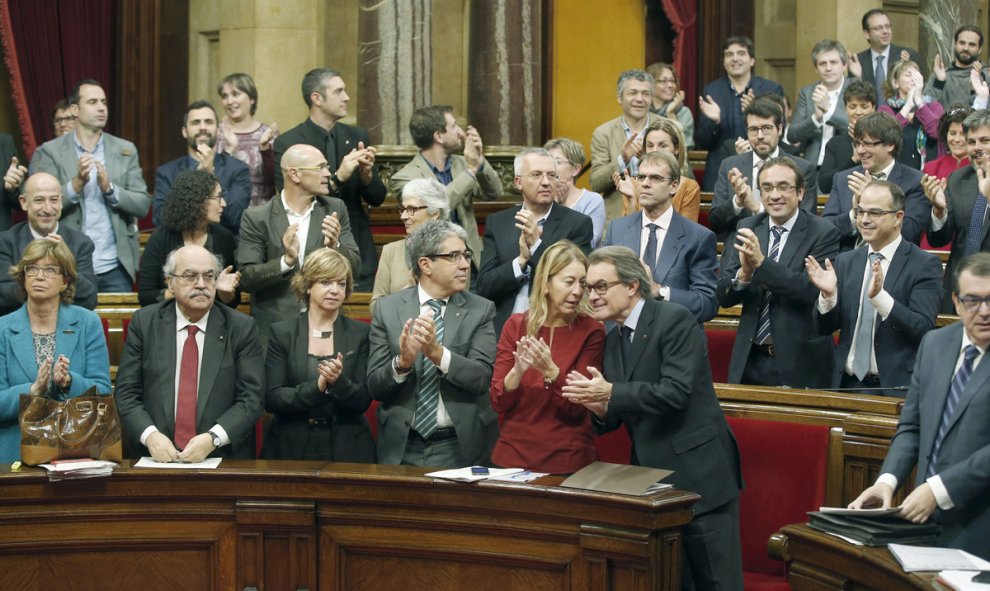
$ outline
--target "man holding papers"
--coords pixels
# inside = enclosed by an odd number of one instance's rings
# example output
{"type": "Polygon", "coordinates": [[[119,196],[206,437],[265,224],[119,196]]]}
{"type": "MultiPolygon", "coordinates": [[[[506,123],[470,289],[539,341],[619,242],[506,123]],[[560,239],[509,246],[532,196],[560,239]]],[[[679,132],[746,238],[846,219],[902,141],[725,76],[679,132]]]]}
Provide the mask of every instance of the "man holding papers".
{"type": "Polygon", "coordinates": [[[916,359],[912,381],[889,452],[877,481],[849,505],[855,509],[877,505],[890,507],[894,492],[916,465],[915,488],[902,503],[900,516],[918,523],[933,519],[944,528],[937,545],[965,550],[985,559],[990,559],[990,546],[986,539],[990,526],[990,371],[990,363],[982,362],[990,340],[990,253],[978,253],[963,260],[954,279],[952,299],[961,322],[928,333],[922,341],[916,359]]]}

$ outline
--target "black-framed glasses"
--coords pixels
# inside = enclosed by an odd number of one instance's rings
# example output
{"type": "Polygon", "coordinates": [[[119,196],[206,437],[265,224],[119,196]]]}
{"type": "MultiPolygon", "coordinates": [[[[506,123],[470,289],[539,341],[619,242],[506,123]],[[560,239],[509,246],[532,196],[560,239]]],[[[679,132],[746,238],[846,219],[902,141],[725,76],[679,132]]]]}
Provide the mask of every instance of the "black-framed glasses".
{"type": "Polygon", "coordinates": [[[957,295],[957,299],[968,312],[977,312],[984,303],[990,306],[990,296],[983,297],[972,295],[957,295]]]}
{"type": "Polygon", "coordinates": [[[28,276],[33,277],[42,274],[44,277],[51,278],[56,276],[62,274],[62,270],[60,267],[52,266],[47,266],[43,267],[36,265],[26,265],[24,268],[24,273],[28,276]]]}
{"type": "Polygon", "coordinates": [[[66,123],[74,121],[78,118],[74,116],[68,115],[69,116],[57,117],[53,120],[55,124],[66,123]]]}
{"type": "Polygon", "coordinates": [[[860,208],[853,208],[853,213],[856,218],[861,218],[866,217],[875,219],[890,214],[897,214],[896,210],[865,209],[860,208]]]}
{"type": "Polygon", "coordinates": [[[768,125],[746,127],[749,135],[756,136],[761,134],[765,136],[768,136],[777,128],[773,125],[766,124],[768,125]]]}
{"type": "Polygon", "coordinates": [[[400,206],[399,209],[400,215],[405,214],[409,215],[411,217],[420,211],[429,208],[425,205],[420,206],[400,206]]]}
{"type": "Polygon", "coordinates": [[[585,290],[589,292],[593,291],[595,293],[600,296],[604,295],[610,288],[623,282],[618,280],[617,281],[609,282],[601,281],[592,285],[584,285],[585,290]]]}
{"type": "Polygon", "coordinates": [[[795,190],[797,186],[786,182],[783,182],[775,184],[767,183],[760,184],[759,187],[761,194],[770,194],[775,190],[782,194],[788,194],[795,190]]]}
{"type": "Polygon", "coordinates": [[[634,177],[641,184],[648,180],[649,180],[651,184],[658,184],[665,181],[672,183],[675,179],[671,177],[665,177],[660,175],[652,174],[640,174],[634,177]]]}
{"type": "Polygon", "coordinates": [[[473,252],[469,249],[462,251],[454,251],[447,253],[440,253],[424,255],[428,258],[435,259],[442,259],[456,265],[462,259],[466,262],[471,262],[473,254],[473,252]]]}
{"type": "Polygon", "coordinates": [[[169,275],[187,286],[192,286],[197,284],[201,278],[206,285],[213,285],[218,277],[214,271],[208,271],[203,273],[196,273],[188,272],[180,275],[174,274],[169,275]]]}

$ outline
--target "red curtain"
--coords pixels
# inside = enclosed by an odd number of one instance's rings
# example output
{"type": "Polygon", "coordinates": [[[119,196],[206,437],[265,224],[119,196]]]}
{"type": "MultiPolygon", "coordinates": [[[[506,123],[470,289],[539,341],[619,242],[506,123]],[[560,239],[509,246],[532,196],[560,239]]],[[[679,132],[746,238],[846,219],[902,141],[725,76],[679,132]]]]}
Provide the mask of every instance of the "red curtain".
{"type": "Polygon", "coordinates": [[[685,103],[692,111],[696,113],[698,90],[697,71],[696,67],[697,57],[697,30],[698,4],[697,0],[661,0],[663,10],[672,24],[676,34],[674,42],[673,65],[677,71],[680,82],[680,87],[685,93],[685,103]]]}
{"type": "Polygon", "coordinates": [[[13,89],[13,97],[23,140],[24,153],[30,158],[36,146],[55,136],[50,114],[58,99],[65,98],[79,80],[90,78],[100,81],[109,97],[113,96],[113,69],[115,0],[5,0],[0,9],[0,35],[13,89]]]}

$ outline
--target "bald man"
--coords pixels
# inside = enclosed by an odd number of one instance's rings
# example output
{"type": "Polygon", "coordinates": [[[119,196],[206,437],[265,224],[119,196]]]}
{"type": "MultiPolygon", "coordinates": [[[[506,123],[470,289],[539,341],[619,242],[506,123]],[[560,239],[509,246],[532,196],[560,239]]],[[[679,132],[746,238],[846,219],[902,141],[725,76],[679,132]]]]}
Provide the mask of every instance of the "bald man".
{"type": "Polygon", "coordinates": [[[288,148],[282,156],[281,167],[284,183],[280,196],[264,204],[247,209],[243,215],[236,259],[241,276],[241,288],[252,294],[252,309],[263,343],[267,340],[268,327],[275,321],[295,316],[301,311],[300,304],[290,290],[291,279],[301,268],[306,255],[322,248],[331,248],[340,251],[351,263],[353,276],[358,277],[360,270],[360,255],[351,228],[346,206],[339,198],[329,196],[331,175],[326,158],[320,150],[305,144],[297,144],[288,148]]]}
{"type": "MultiPolygon", "coordinates": [[[[47,173],[35,173],[24,183],[19,198],[20,205],[27,215],[27,221],[18,223],[0,234],[0,270],[6,270],[19,261],[21,254],[31,241],[41,238],[64,242],[75,258],[77,274],[75,304],[93,310],[97,303],[97,280],[93,266],[94,245],[91,239],[81,232],[59,224],[62,207],[62,192],[58,179],[47,173]]],[[[20,308],[22,301],[19,286],[5,271],[0,276],[0,316],[20,308]]]]}

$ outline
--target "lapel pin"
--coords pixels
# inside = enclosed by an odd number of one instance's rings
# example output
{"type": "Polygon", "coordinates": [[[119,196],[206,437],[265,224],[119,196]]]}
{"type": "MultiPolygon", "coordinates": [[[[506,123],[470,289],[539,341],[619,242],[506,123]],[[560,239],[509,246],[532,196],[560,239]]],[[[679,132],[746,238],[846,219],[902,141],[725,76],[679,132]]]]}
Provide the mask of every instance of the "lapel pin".
{"type": "Polygon", "coordinates": [[[75,331],[71,329],[66,329],[62,331],[64,335],[65,334],[74,334],[75,331]]]}
{"type": "Polygon", "coordinates": [[[220,335],[219,338],[220,341],[223,341],[225,337],[223,336],[225,335],[220,335]]]}

